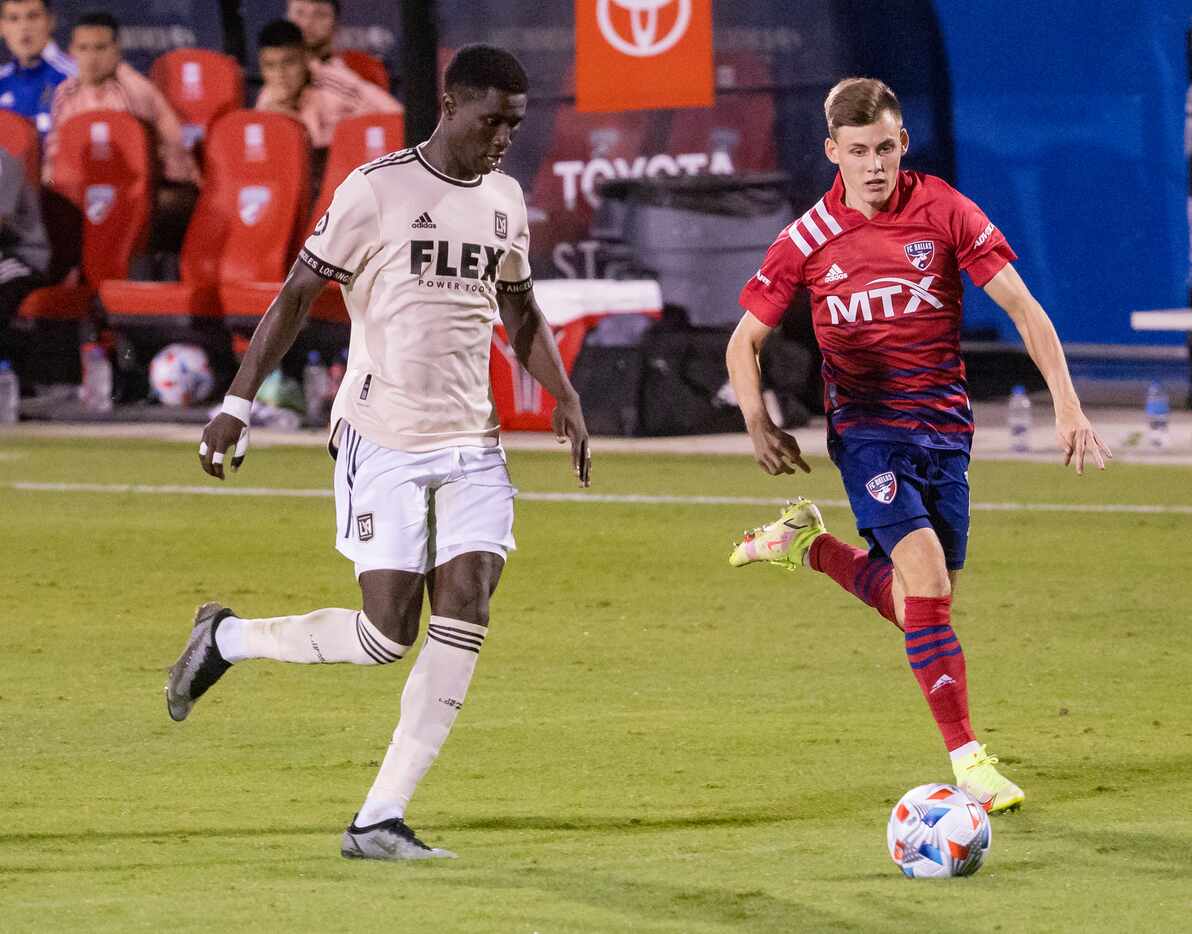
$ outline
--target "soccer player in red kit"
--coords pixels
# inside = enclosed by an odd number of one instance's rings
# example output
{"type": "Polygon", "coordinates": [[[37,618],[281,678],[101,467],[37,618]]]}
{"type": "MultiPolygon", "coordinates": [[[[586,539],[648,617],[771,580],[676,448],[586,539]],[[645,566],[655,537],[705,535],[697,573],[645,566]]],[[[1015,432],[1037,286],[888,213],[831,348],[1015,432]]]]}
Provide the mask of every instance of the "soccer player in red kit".
{"type": "Polygon", "coordinates": [[[904,631],[907,658],[949,750],[957,783],[992,813],[1020,806],[1023,790],[1000,774],[973,732],[969,717],[964,655],[950,620],[953,586],[965,559],[969,519],[968,463],[974,425],[959,346],[962,306],[961,269],[1010,316],[1047,383],[1055,406],[1057,439],[1066,461],[1082,474],[1087,454],[1103,469],[1109,453],[1081,409],[1054,326],[1012,265],[1017,255],[979,207],[937,177],[899,169],[909,142],[896,95],[882,81],[852,77],[837,84],[826,97],[826,156],[840,169],[832,188],[811,208],[780,233],[740,297],[745,313],[728,346],[727,363],[760,467],[773,475],[810,470],[795,439],[772,424],[761,399],[758,354],[800,287],[810,290],[813,326],[822,354],[830,455],[840,471],[859,530],[871,548],[864,552],[827,533],[818,509],[805,498],[790,504],[776,521],[748,533],[729,558],[734,567],[762,560],[792,569],[805,566],[824,573],[904,631]]]}

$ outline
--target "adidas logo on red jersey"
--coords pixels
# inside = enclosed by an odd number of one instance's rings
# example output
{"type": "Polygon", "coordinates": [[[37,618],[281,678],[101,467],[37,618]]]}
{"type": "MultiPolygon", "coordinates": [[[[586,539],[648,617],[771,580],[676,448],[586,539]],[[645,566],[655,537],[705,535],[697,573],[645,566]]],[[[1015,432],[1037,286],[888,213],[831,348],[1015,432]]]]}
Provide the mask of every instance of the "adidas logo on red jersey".
{"type": "Polygon", "coordinates": [[[824,276],[822,281],[825,283],[833,283],[841,281],[849,277],[846,274],[837,263],[833,263],[830,268],[824,276]]]}

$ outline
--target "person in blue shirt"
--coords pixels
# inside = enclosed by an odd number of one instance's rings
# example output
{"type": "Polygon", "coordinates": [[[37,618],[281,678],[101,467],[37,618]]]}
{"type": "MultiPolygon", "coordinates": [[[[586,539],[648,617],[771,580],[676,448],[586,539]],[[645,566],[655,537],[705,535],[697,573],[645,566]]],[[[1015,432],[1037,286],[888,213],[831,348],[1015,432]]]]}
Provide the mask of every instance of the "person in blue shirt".
{"type": "Polygon", "coordinates": [[[0,67],[0,107],[12,110],[31,120],[43,138],[51,128],[51,106],[55,90],[60,83],[76,74],[75,64],[51,38],[55,23],[49,0],[0,0],[0,32],[13,60],[0,67]]]}

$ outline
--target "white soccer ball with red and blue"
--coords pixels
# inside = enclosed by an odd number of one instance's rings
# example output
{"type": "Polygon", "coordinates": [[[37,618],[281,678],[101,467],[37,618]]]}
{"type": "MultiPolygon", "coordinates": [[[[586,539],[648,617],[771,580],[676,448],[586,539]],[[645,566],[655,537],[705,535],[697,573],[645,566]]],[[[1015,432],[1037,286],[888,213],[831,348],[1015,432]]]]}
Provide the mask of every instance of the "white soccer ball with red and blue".
{"type": "Polygon", "coordinates": [[[214,387],[214,377],[205,351],[197,345],[182,343],[169,344],[154,356],[149,366],[149,382],[154,395],[164,406],[181,407],[205,400],[211,393],[214,387]]]}
{"type": "Polygon", "coordinates": [[[951,784],[925,784],[909,790],[893,808],[887,827],[887,843],[891,858],[908,878],[943,878],[972,875],[982,864],[991,844],[991,827],[987,813],[970,795],[951,784]]]}

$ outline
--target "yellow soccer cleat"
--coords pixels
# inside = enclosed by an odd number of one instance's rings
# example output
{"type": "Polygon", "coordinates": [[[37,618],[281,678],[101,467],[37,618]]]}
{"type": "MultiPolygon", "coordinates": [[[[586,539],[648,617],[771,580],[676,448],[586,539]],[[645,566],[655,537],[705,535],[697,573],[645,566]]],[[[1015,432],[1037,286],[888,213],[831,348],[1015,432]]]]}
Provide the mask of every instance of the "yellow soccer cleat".
{"type": "Polygon", "coordinates": [[[738,567],[762,561],[793,570],[803,565],[805,557],[816,537],[827,531],[819,510],[810,500],[800,497],[786,506],[778,519],[771,523],[745,533],[743,540],[734,547],[729,559],[731,566],[738,567]]]}
{"type": "Polygon", "coordinates": [[[994,765],[999,761],[997,757],[986,753],[985,747],[981,746],[978,750],[952,763],[957,785],[972,797],[990,814],[1018,809],[1023,804],[1025,796],[1023,790],[998,772],[994,765]]]}

